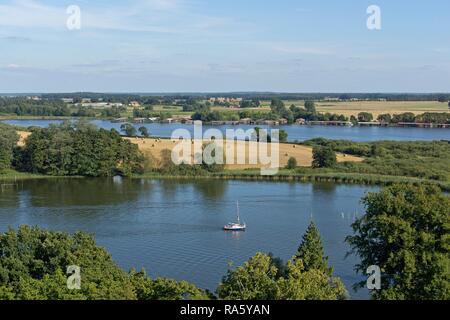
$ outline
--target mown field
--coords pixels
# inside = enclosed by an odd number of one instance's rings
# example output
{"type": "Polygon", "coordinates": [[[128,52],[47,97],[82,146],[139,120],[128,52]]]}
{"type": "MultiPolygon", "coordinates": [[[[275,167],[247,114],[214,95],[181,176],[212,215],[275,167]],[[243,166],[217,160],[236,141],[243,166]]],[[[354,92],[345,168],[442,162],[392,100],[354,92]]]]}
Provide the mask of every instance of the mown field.
{"type": "MultiPolygon", "coordinates": [[[[326,113],[342,114],[348,117],[352,115],[356,116],[361,112],[368,112],[373,114],[375,119],[381,114],[399,114],[409,112],[413,113],[416,115],[428,112],[450,112],[450,110],[447,103],[442,103],[435,101],[341,101],[343,102],[334,101],[326,102],[322,101],[316,103],[317,112],[326,113]]],[[[270,111],[270,101],[261,101],[261,105],[260,108],[250,108],[245,110],[270,111]]],[[[292,105],[299,106],[304,106],[304,100],[285,100],[284,103],[288,108],[292,105]]],[[[224,107],[213,107],[214,110],[226,112],[243,110],[237,107],[228,108],[224,107]]]]}
{"type": "MultiPolygon", "coordinates": [[[[163,150],[171,150],[177,145],[178,141],[168,139],[134,138],[128,138],[132,143],[137,144],[146,157],[152,160],[155,167],[161,167],[161,154],[163,150]]],[[[312,147],[289,144],[279,144],[279,155],[280,167],[285,167],[287,164],[290,157],[294,157],[296,159],[299,166],[310,167],[313,159],[312,154],[312,147]]],[[[249,151],[252,147],[256,151],[258,143],[254,142],[246,142],[243,141],[239,142],[245,149],[245,164],[238,164],[236,150],[238,150],[237,142],[234,143],[235,156],[234,159],[233,164],[226,164],[225,169],[229,170],[258,169],[264,166],[259,162],[256,164],[251,164],[249,155],[249,151]]],[[[362,157],[340,154],[340,152],[337,156],[338,163],[346,161],[353,162],[360,162],[364,160],[362,157]]],[[[227,147],[224,141],[216,141],[217,144],[225,151],[227,147]]],[[[191,160],[193,163],[193,146],[191,143],[191,160]]]]}

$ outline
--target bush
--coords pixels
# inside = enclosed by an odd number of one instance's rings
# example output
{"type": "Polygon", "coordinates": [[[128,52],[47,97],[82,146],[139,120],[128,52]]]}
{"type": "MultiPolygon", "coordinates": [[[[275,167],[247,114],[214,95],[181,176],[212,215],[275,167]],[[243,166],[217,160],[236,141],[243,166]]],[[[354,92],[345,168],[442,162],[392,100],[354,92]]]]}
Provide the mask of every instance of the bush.
{"type": "Polygon", "coordinates": [[[295,157],[290,157],[287,164],[286,169],[295,169],[297,166],[297,161],[295,157]]]}

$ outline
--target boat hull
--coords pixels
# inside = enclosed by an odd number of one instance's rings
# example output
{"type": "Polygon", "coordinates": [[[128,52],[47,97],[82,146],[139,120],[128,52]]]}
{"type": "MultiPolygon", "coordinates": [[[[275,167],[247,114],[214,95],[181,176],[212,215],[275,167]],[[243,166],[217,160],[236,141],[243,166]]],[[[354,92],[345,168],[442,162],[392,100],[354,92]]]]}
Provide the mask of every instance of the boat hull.
{"type": "Polygon", "coordinates": [[[246,229],[246,227],[229,227],[225,226],[223,229],[223,230],[228,231],[245,231],[246,229]]]}

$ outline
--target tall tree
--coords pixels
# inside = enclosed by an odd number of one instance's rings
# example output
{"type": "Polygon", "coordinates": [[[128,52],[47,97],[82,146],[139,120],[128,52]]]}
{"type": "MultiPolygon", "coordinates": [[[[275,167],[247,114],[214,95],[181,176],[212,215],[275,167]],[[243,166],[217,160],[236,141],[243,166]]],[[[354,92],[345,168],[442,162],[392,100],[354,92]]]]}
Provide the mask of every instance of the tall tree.
{"type": "Polygon", "coordinates": [[[135,136],[137,132],[136,128],[132,125],[128,123],[124,124],[122,124],[120,128],[123,133],[127,136],[130,137],[135,136]]]}
{"type": "Polygon", "coordinates": [[[147,138],[151,135],[150,134],[147,128],[143,126],[138,129],[141,135],[142,136],[146,138],[147,138]]]}
{"type": "Polygon", "coordinates": [[[303,236],[302,241],[295,256],[295,259],[299,259],[302,261],[305,272],[313,269],[320,270],[325,274],[329,276],[333,273],[333,269],[328,266],[328,257],[325,256],[321,237],[318,229],[314,222],[311,222],[303,236]]]}
{"type": "Polygon", "coordinates": [[[19,137],[14,128],[10,126],[6,125],[0,124],[0,171],[10,168],[13,157],[13,151],[16,146],[18,141],[19,141],[19,137]]]}
{"type": "MultiPolygon", "coordinates": [[[[366,207],[366,214],[352,225],[355,234],[346,238],[352,248],[352,252],[358,254],[361,259],[361,263],[357,265],[357,270],[364,275],[368,267],[374,265],[380,266],[381,272],[381,290],[375,290],[371,292],[374,299],[405,299],[410,300],[441,299],[446,300],[450,299],[450,199],[448,195],[444,195],[438,187],[433,186],[393,185],[378,192],[368,194],[363,201],[366,207]]],[[[358,287],[363,287],[365,283],[361,282],[358,287]]]]}
{"type": "Polygon", "coordinates": [[[307,100],[304,105],[307,112],[314,114],[316,113],[316,109],[315,102],[311,100],[307,100]]]}
{"type": "Polygon", "coordinates": [[[333,149],[329,146],[315,146],[313,149],[313,160],[312,165],[314,168],[333,167],[337,162],[336,154],[333,149]]]}

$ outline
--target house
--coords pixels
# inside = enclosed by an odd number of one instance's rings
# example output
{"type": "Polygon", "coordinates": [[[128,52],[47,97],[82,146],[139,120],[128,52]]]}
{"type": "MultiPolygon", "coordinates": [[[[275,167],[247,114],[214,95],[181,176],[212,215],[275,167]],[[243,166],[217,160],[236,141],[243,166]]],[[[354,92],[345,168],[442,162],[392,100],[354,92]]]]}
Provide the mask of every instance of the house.
{"type": "Polygon", "coordinates": [[[303,118],[298,118],[297,120],[296,118],[295,124],[300,125],[304,125],[306,124],[306,120],[303,118]]]}
{"type": "Polygon", "coordinates": [[[280,125],[284,125],[288,124],[288,120],[284,118],[280,118],[282,119],[279,119],[279,123],[280,125]]]}
{"type": "Polygon", "coordinates": [[[137,101],[132,101],[128,104],[132,107],[140,107],[140,103],[137,101]]]}
{"type": "Polygon", "coordinates": [[[250,125],[252,123],[252,119],[250,118],[244,118],[239,120],[239,124],[250,125]]]}

